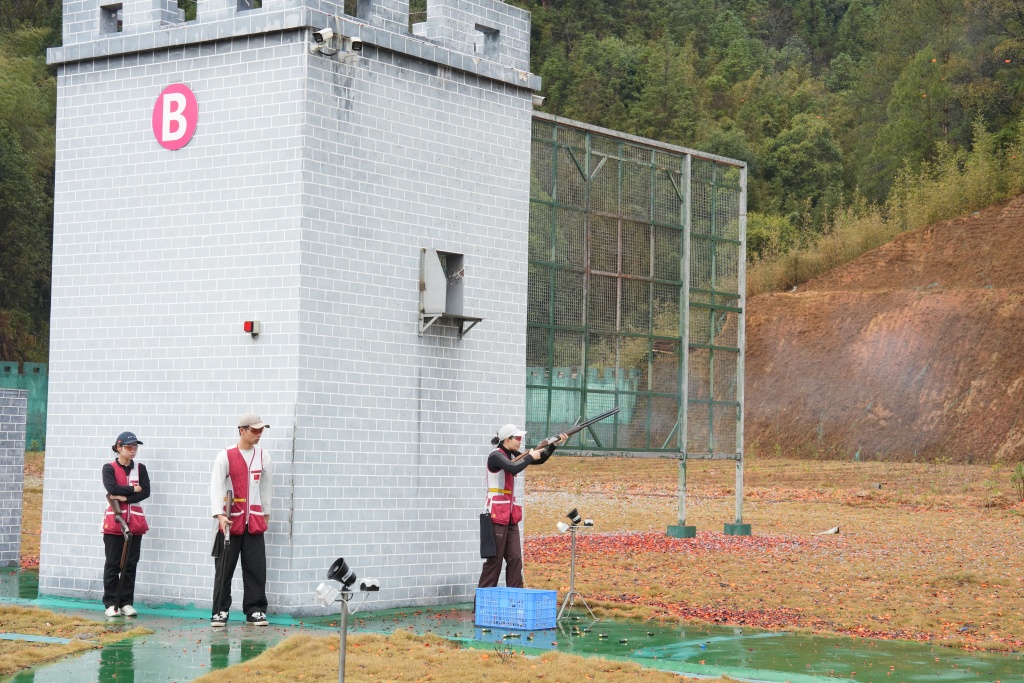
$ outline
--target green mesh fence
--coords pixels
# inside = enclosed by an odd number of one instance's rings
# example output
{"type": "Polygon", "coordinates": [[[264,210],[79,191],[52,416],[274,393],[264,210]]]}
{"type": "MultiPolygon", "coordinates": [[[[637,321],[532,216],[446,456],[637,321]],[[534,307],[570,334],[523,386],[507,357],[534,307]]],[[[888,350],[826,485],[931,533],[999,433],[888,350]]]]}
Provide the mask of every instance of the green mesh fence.
{"type": "Polygon", "coordinates": [[[620,413],[574,437],[567,447],[585,451],[685,454],[690,457],[739,457],[742,436],[743,228],[745,174],[743,164],[544,115],[534,114],[531,166],[526,426],[535,435],[555,434],[582,418],[619,406],[620,413]]]}
{"type": "Polygon", "coordinates": [[[28,390],[28,409],[26,431],[26,451],[37,451],[45,449],[45,441],[48,395],[48,387],[47,364],[25,362],[19,366],[19,362],[9,361],[0,361],[0,388],[28,390]]]}

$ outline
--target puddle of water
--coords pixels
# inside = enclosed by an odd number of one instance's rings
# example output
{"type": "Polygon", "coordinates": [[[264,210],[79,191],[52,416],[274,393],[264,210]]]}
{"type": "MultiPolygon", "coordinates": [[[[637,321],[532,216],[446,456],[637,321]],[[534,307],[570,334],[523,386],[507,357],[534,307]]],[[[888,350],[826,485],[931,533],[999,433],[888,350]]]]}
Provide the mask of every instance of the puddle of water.
{"type": "Polygon", "coordinates": [[[107,683],[161,683],[179,681],[190,681],[214,669],[224,668],[253,658],[283,638],[282,634],[255,633],[249,637],[226,633],[211,633],[208,626],[206,631],[170,635],[158,634],[122,641],[33,669],[23,671],[8,679],[10,683],[65,683],[69,681],[107,683]]]}
{"type": "Polygon", "coordinates": [[[565,620],[555,629],[540,631],[483,629],[474,625],[470,604],[448,608],[407,609],[354,615],[351,631],[391,632],[398,628],[455,639],[473,647],[523,650],[534,653],[550,650],[631,661],[649,667],[682,673],[732,677],[743,680],[815,683],[840,679],[878,683],[1024,682],[1024,654],[972,653],[920,643],[759,631],[729,627],[700,627],[630,622],[565,620]]]}
{"type": "Polygon", "coordinates": [[[32,600],[38,597],[38,571],[33,570],[3,569],[0,573],[0,599],[7,599],[14,598],[19,599],[32,600]]]}
{"type": "Polygon", "coordinates": [[[20,641],[40,643],[57,644],[66,644],[71,642],[71,639],[66,638],[52,637],[36,635],[32,635],[5,633],[0,633],[0,640],[20,641]]]}
{"type": "MultiPolygon", "coordinates": [[[[20,672],[7,679],[3,683],[66,683],[70,681],[86,683],[171,683],[191,681],[213,669],[223,668],[252,659],[287,637],[303,630],[289,615],[272,615],[270,627],[246,626],[242,612],[233,611],[227,628],[214,630],[209,625],[209,611],[190,607],[139,605],[139,617],[105,619],[100,602],[46,596],[38,597],[38,572],[2,570],[0,574],[0,604],[15,604],[83,616],[127,629],[139,626],[153,630],[153,634],[122,641],[20,672]]],[[[325,630],[318,630],[317,635],[327,634],[325,630]]]]}

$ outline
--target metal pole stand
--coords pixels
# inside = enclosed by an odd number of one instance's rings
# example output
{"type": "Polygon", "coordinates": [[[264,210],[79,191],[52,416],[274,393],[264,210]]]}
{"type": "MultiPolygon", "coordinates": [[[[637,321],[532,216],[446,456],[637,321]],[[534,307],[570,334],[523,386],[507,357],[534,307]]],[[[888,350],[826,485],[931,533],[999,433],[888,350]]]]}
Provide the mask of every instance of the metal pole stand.
{"type": "Polygon", "coordinates": [[[571,610],[574,606],[577,598],[586,608],[592,619],[598,620],[584,598],[575,588],[575,569],[576,547],[576,538],[577,526],[573,525],[568,528],[571,536],[570,584],[568,593],[565,596],[558,614],[556,621],[561,620],[567,607],[571,610]]]}
{"type": "Polygon", "coordinates": [[[347,624],[349,613],[348,605],[353,593],[347,590],[342,590],[340,596],[340,630],[339,653],[339,675],[338,679],[339,683],[344,683],[345,673],[346,645],[347,633],[347,624]]]}

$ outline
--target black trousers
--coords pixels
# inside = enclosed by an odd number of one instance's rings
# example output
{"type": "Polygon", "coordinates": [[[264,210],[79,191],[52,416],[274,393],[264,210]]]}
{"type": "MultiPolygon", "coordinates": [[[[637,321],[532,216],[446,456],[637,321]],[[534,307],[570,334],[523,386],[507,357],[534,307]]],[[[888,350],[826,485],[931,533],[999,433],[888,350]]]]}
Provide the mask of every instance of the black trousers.
{"type": "Polygon", "coordinates": [[[263,534],[252,535],[246,530],[241,536],[231,536],[226,563],[226,576],[221,576],[219,565],[215,559],[215,585],[222,585],[220,604],[213,604],[212,614],[222,611],[229,612],[232,601],[230,585],[239,557],[241,558],[243,587],[243,609],[247,617],[254,612],[267,612],[268,602],[265,591],[266,577],[266,565],[265,542],[263,534]]]}
{"type": "Polygon", "coordinates": [[[506,587],[513,588],[522,588],[524,583],[523,578],[523,564],[518,523],[506,525],[493,524],[497,552],[495,556],[487,559],[484,563],[478,587],[483,588],[496,587],[500,576],[503,560],[505,564],[505,575],[506,587]]]}
{"type": "Polygon", "coordinates": [[[103,607],[115,606],[119,608],[125,605],[133,605],[136,570],[140,557],[142,536],[132,536],[127,555],[121,594],[120,604],[117,604],[117,586],[121,574],[120,567],[121,555],[125,540],[121,534],[103,534],[105,550],[105,561],[103,578],[104,584],[103,607]]]}

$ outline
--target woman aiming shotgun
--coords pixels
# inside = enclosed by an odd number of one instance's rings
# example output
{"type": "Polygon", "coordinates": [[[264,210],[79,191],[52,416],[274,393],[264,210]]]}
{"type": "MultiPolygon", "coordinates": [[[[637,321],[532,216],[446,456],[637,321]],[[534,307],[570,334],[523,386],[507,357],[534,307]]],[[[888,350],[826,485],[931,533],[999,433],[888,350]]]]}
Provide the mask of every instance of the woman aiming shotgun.
{"type": "Polygon", "coordinates": [[[103,602],[106,616],[135,616],[138,612],[133,608],[136,570],[140,555],[142,537],[149,529],[142,508],[137,504],[150,496],[150,480],[145,466],[135,461],[141,443],[132,431],[120,433],[112,448],[118,457],[104,465],[102,471],[102,481],[107,493],[108,505],[102,524],[105,553],[103,602]]]}
{"type": "Polygon", "coordinates": [[[496,587],[504,561],[506,586],[512,588],[523,588],[522,553],[518,524],[522,517],[522,505],[515,494],[515,476],[531,464],[543,464],[567,438],[567,434],[560,434],[557,440],[540,449],[533,449],[521,456],[519,450],[526,432],[518,429],[515,425],[508,424],[499,429],[491,444],[498,446],[489,454],[487,462],[487,483],[486,510],[490,515],[493,531],[495,554],[485,560],[478,588],[496,587]]]}
{"type": "Polygon", "coordinates": [[[519,450],[526,432],[509,423],[503,426],[491,441],[497,447],[489,454],[487,462],[487,480],[486,513],[481,516],[481,556],[486,558],[478,585],[479,589],[497,586],[503,561],[506,567],[506,588],[523,588],[522,553],[518,523],[523,518],[522,505],[515,494],[515,476],[531,464],[542,464],[570,437],[586,428],[618,413],[620,408],[616,407],[587,421],[574,425],[556,436],[546,438],[530,451],[520,454],[519,450]]]}

